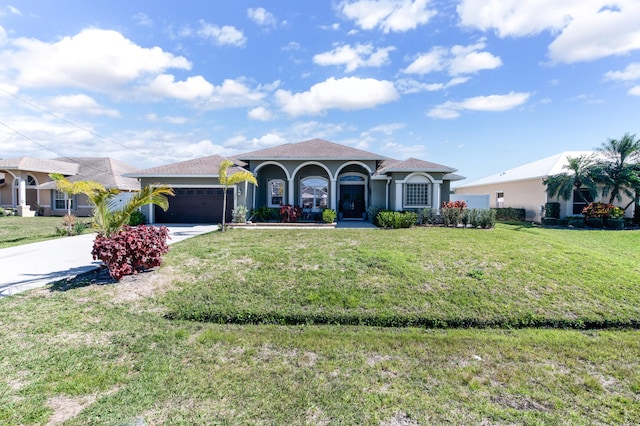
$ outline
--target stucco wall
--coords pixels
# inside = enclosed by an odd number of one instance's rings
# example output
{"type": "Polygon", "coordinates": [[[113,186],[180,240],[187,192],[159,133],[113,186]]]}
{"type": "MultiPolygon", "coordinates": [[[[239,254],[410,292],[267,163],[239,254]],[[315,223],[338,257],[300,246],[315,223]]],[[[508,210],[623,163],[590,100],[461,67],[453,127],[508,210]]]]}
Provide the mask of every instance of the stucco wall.
{"type": "Polygon", "coordinates": [[[489,194],[490,200],[490,207],[498,207],[497,200],[497,192],[504,192],[504,202],[503,207],[522,208],[526,209],[526,220],[539,222],[541,219],[541,208],[546,202],[546,188],[540,179],[533,179],[520,181],[460,188],[455,190],[455,194],[489,194]]]}

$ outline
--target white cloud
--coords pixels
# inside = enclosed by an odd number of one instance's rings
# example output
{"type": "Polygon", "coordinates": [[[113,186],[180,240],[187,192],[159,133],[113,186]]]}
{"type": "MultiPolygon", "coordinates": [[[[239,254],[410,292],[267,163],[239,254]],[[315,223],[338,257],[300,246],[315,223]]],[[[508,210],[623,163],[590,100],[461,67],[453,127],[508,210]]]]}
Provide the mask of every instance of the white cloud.
{"type": "Polygon", "coordinates": [[[323,114],[329,109],[352,110],[366,109],[397,100],[399,96],[393,84],[388,81],[368,78],[364,79],[353,77],[339,79],[331,78],[323,82],[313,85],[308,91],[294,94],[285,90],[278,90],[275,94],[277,101],[285,112],[291,115],[300,115],[307,114],[312,115],[323,114]]]}
{"type": "Polygon", "coordinates": [[[469,98],[459,102],[449,101],[437,106],[428,112],[427,116],[440,119],[452,119],[460,116],[460,111],[468,110],[475,111],[499,112],[509,110],[524,104],[532,94],[524,92],[511,92],[506,95],[495,95],[481,96],[469,98]]]}
{"type": "Polygon", "coordinates": [[[613,3],[608,0],[533,0],[507,1],[463,0],[457,7],[462,25],[480,29],[484,31],[495,30],[500,37],[518,36],[532,36],[548,30],[555,38],[548,47],[548,54],[552,61],[570,63],[594,60],[613,55],[621,55],[640,48],[640,27],[637,20],[640,15],[640,3],[636,0],[618,0],[613,3]]]}
{"type": "Polygon", "coordinates": [[[134,21],[139,25],[142,26],[149,27],[153,26],[153,21],[149,16],[144,13],[137,13],[137,14],[133,16],[134,21]]]}
{"type": "Polygon", "coordinates": [[[475,73],[481,70],[499,68],[502,64],[501,59],[485,51],[481,51],[487,46],[483,40],[475,44],[467,46],[455,45],[449,49],[439,46],[433,48],[428,52],[420,54],[415,59],[403,72],[407,74],[417,74],[421,75],[445,70],[452,76],[475,73]]]}
{"type": "Polygon", "coordinates": [[[247,16],[253,21],[257,24],[261,26],[266,26],[275,27],[277,23],[275,16],[261,7],[257,8],[251,8],[247,9],[247,16]]]}
{"type": "Polygon", "coordinates": [[[144,91],[153,96],[159,98],[174,98],[188,101],[192,101],[210,96],[214,90],[214,86],[208,82],[201,76],[190,77],[183,81],[176,82],[174,75],[162,74],[157,76],[144,90],[144,91]]]}
{"type": "Polygon", "coordinates": [[[252,119],[253,120],[264,121],[268,121],[272,119],[273,117],[272,113],[266,108],[261,106],[249,110],[248,114],[248,118],[252,119]]]}
{"type": "Polygon", "coordinates": [[[393,158],[401,158],[403,159],[412,157],[417,158],[421,158],[426,156],[426,150],[424,145],[414,145],[410,146],[393,142],[387,142],[381,149],[382,152],[386,152],[390,153],[393,158]]]}
{"type": "Polygon", "coordinates": [[[55,109],[55,111],[79,111],[94,115],[103,115],[113,117],[121,116],[117,110],[105,108],[100,105],[90,96],[83,94],[77,94],[75,95],[58,96],[48,99],[47,102],[50,108],[55,109]]]}
{"type": "Polygon", "coordinates": [[[456,77],[445,83],[424,83],[411,79],[401,79],[396,81],[395,84],[400,94],[410,94],[428,91],[430,92],[435,91],[445,90],[451,87],[467,82],[471,78],[467,77],[456,77]]]}
{"type": "Polygon", "coordinates": [[[349,45],[342,45],[337,47],[331,51],[318,54],[313,57],[313,62],[319,65],[325,66],[334,65],[345,65],[345,72],[352,72],[361,67],[381,67],[389,62],[389,53],[395,49],[395,47],[376,48],[371,44],[358,44],[353,47],[349,45]]]}
{"type": "Polygon", "coordinates": [[[249,139],[242,135],[237,135],[228,139],[225,143],[225,147],[238,148],[242,149],[245,153],[248,150],[255,150],[278,145],[290,142],[288,141],[280,135],[275,133],[268,133],[260,137],[249,139]]]}
{"type": "Polygon", "coordinates": [[[164,121],[169,123],[172,124],[184,124],[189,120],[185,117],[179,116],[167,116],[163,117],[164,121]]]}
{"type": "Polygon", "coordinates": [[[620,71],[610,71],[605,74],[605,78],[613,80],[629,81],[640,80],[640,62],[636,62],[628,65],[624,70],[620,71]]]}
{"type": "Polygon", "coordinates": [[[358,0],[354,1],[344,1],[339,5],[339,9],[345,17],[354,21],[357,26],[365,30],[371,30],[377,28],[381,29],[384,33],[393,32],[403,32],[414,29],[419,25],[425,24],[436,14],[436,10],[429,10],[428,7],[429,0],[358,0]]]}
{"type": "Polygon", "coordinates": [[[336,31],[340,29],[340,24],[338,23],[334,23],[330,25],[320,25],[320,28],[327,31],[336,31]]]}
{"type": "Polygon", "coordinates": [[[199,22],[201,26],[197,34],[206,39],[210,39],[217,45],[223,46],[226,45],[241,47],[245,45],[246,39],[242,31],[239,30],[232,26],[225,25],[221,27],[203,21],[199,22]]]}
{"type": "Polygon", "coordinates": [[[640,96],[640,84],[639,86],[635,86],[628,91],[628,94],[631,95],[636,96],[640,96]]]}
{"type": "Polygon", "coordinates": [[[1,25],[0,27],[0,46],[1,46],[5,45],[8,41],[8,39],[6,31],[1,25]]]}
{"type": "Polygon", "coordinates": [[[150,74],[160,73],[167,69],[172,68],[187,70],[191,68],[191,63],[183,57],[170,54],[158,47],[144,48],[135,44],[116,31],[93,29],[87,29],[72,37],[65,37],[55,43],[48,43],[33,39],[20,38],[8,42],[13,48],[0,51],[0,72],[13,76],[17,85],[32,87],[55,87],[60,86],[81,88],[101,92],[111,92],[150,74]]]}

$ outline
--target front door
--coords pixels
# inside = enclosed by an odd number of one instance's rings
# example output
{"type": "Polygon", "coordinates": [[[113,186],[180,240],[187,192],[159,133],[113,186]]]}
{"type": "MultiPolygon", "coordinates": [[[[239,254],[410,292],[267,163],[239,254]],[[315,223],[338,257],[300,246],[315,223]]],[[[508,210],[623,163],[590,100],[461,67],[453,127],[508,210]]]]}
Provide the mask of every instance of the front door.
{"type": "Polygon", "coordinates": [[[352,185],[342,184],[340,187],[340,202],[339,207],[344,219],[362,219],[366,209],[365,204],[365,185],[352,185]]]}

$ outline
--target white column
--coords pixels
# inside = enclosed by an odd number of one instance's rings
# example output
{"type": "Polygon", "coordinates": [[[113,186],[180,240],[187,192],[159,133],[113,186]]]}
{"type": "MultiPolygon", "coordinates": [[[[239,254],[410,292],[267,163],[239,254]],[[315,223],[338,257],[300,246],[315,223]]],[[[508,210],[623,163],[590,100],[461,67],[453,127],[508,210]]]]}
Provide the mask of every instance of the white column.
{"type": "Polygon", "coordinates": [[[433,185],[434,190],[433,193],[433,199],[434,207],[436,210],[436,214],[440,214],[441,196],[441,182],[435,182],[433,185]]]}
{"type": "Polygon", "coordinates": [[[23,206],[27,205],[26,204],[26,181],[24,178],[20,177],[18,183],[19,181],[18,196],[18,205],[23,206]]]}
{"type": "Polygon", "coordinates": [[[288,204],[293,205],[291,206],[295,205],[294,200],[294,178],[292,178],[288,180],[288,204]]]}
{"type": "Polygon", "coordinates": [[[404,181],[396,181],[396,187],[395,202],[393,206],[392,205],[392,210],[398,210],[396,211],[402,210],[403,185],[404,181]]]}
{"type": "Polygon", "coordinates": [[[337,182],[335,179],[331,179],[331,184],[330,193],[331,191],[330,203],[329,208],[338,211],[337,200],[337,182]]]}

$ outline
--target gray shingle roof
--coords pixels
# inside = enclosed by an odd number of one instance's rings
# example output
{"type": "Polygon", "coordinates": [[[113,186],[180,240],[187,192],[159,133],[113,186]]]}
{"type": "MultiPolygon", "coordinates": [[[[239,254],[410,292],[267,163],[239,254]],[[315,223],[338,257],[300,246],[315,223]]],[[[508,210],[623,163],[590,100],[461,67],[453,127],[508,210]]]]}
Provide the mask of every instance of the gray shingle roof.
{"type": "MultiPolygon", "coordinates": [[[[138,168],[123,162],[107,157],[67,157],[54,159],[58,161],[79,166],[79,173],[68,178],[70,182],[89,180],[97,182],[108,188],[114,188],[126,191],[137,191],[141,189],[140,184],[137,179],[124,176],[127,173],[136,172],[138,168]]],[[[48,182],[39,186],[40,189],[53,189],[56,187],[55,182],[48,182]]]]}
{"type": "Polygon", "coordinates": [[[20,157],[0,160],[0,170],[12,170],[38,172],[47,173],[57,173],[69,176],[75,175],[79,173],[79,165],[57,160],[41,159],[25,156],[20,157]]]}
{"type": "MultiPolygon", "coordinates": [[[[204,157],[160,166],[141,170],[131,173],[126,174],[130,177],[172,177],[176,176],[181,177],[219,177],[219,168],[224,158],[218,155],[204,157]]],[[[237,171],[245,171],[247,170],[235,166],[228,169],[228,173],[231,174],[237,171]]],[[[231,158],[228,159],[239,166],[243,166],[247,163],[231,158]]]]}
{"type": "Polygon", "coordinates": [[[290,143],[247,153],[238,155],[238,158],[244,160],[303,160],[385,160],[387,157],[339,144],[316,138],[314,139],[297,143],[290,143]]]}
{"type": "Polygon", "coordinates": [[[382,167],[375,174],[384,174],[390,172],[431,172],[452,173],[458,170],[444,165],[425,161],[414,158],[410,158],[406,160],[387,160],[382,163],[382,167]]]}

